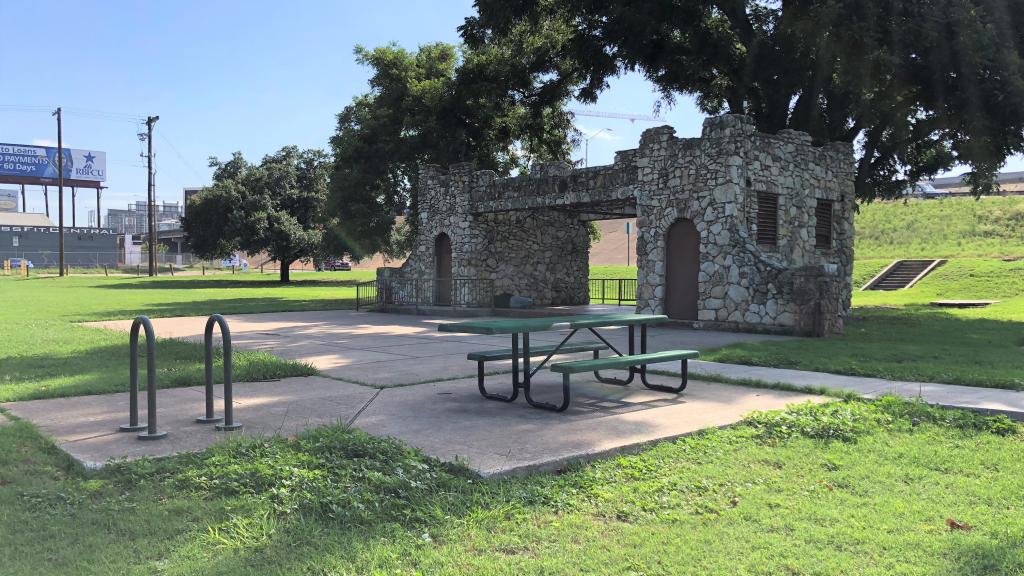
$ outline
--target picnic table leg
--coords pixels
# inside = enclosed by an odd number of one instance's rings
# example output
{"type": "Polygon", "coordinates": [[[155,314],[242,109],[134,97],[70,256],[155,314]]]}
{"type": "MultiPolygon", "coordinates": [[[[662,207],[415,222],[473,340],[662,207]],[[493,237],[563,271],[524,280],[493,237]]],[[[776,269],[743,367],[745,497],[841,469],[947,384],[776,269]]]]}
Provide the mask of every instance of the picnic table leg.
{"type": "Polygon", "coordinates": [[[511,395],[507,396],[500,394],[492,393],[487,391],[485,385],[485,362],[481,360],[477,362],[478,366],[477,374],[478,378],[478,389],[481,395],[487,399],[492,400],[506,402],[512,402],[518,397],[519,389],[519,372],[518,357],[519,353],[518,340],[519,334],[513,334],[513,344],[512,342],[513,353],[512,357],[513,363],[513,389],[511,395]]]}
{"type": "Polygon", "coordinates": [[[570,402],[569,385],[569,374],[563,374],[563,399],[560,405],[534,400],[531,393],[531,378],[529,360],[530,355],[529,340],[529,332],[523,332],[523,363],[524,367],[523,380],[524,397],[530,405],[536,408],[558,412],[562,412],[568,408],[570,402]]]}
{"type": "MultiPolygon", "coordinates": [[[[623,386],[627,386],[633,381],[635,374],[635,368],[630,366],[628,376],[625,380],[612,377],[605,377],[601,376],[599,371],[594,371],[593,373],[596,379],[602,383],[623,386]]],[[[634,341],[635,339],[635,332],[634,325],[630,324],[628,327],[628,355],[634,355],[635,347],[634,341]]],[[[591,332],[597,333],[592,328],[591,332]]]]}
{"type": "MultiPolygon", "coordinates": [[[[677,387],[653,384],[647,382],[646,365],[640,366],[639,371],[643,385],[648,388],[657,391],[673,393],[680,393],[686,388],[688,381],[688,363],[687,359],[681,359],[681,385],[677,387]]],[[[647,334],[646,325],[641,325],[641,354],[645,354],[647,346],[647,334]]]]}

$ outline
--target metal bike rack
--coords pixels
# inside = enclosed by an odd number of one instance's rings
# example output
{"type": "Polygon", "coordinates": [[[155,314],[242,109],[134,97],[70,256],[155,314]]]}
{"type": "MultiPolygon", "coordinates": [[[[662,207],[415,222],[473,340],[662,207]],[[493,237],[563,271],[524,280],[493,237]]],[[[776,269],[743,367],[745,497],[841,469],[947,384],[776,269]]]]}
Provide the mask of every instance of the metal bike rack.
{"type": "Polygon", "coordinates": [[[219,313],[210,316],[206,324],[204,340],[205,346],[205,415],[196,419],[200,423],[215,423],[215,429],[219,431],[232,431],[241,429],[243,425],[233,421],[232,366],[232,352],[230,331],[226,320],[219,313]],[[214,412],[213,371],[213,329],[215,324],[219,325],[223,342],[224,368],[224,417],[216,417],[214,412]]]}
{"type": "Polygon", "coordinates": [[[130,389],[129,424],[120,426],[118,431],[127,432],[145,431],[138,434],[139,440],[158,440],[166,437],[168,433],[158,431],[157,424],[155,336],[151,321],[145,316],[138,316],[132,324],[130,334],[130,389]],[[139,425],[138,402],[138,340],[140,327],[144,327],[147,347],[147,425],[139,425]]]}

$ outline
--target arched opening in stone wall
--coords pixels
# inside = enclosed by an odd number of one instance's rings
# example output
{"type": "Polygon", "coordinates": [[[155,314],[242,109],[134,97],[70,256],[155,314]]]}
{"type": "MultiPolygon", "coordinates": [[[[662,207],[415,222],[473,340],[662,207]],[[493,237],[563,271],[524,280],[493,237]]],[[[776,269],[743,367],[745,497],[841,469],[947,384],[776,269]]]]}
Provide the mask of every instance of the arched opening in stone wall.
{"type": "Polygon", "coordinates": [[[434,248],[435,272],[434,277],[435,291],[434,300],[437,305],[451,305],[452,301],[453,273],[452,266],[452,247],[450,237],[444,232],[435,237],[434,248]]]}
{"type": "Polygon", "coordinates": [[[684,320],[697,320],[699,292],[700,248],[700,235],[692,221],[687,219],[681,219],[673,223],[666,235],[666,246],[664,310],[666,315],[673,319],[684,320]]]}

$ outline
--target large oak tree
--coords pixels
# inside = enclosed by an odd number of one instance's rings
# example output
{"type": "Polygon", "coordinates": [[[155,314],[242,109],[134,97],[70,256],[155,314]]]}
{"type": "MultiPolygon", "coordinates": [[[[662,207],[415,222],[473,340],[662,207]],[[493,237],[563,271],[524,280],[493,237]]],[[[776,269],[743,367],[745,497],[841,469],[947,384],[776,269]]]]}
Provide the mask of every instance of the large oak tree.
{"type": "Polygon", "coordinates": [[[212,185],[191,198],[182,222],[182,228],[193,252],[203,258],[224,257],[239,249],[252,253],[264,251],[280,264],[280,282],[289,282],[291,263],[320,254],[327,218],[324,210],[327,198],[327,178],[331,168],[328,156],[322,150],[303,150],[290,146],[264,158],[259,164],[250,164],[238,151],[226,163],[212,157],[210,165],[214,170],[212,185]]]}
{"type": "Polygon", "coordinates": [[[967,179],[977,194],[993,191],[995,176],[1009,154],[1024,152],[1024,81],[1021,54],[1024,38],[1024,0],[631,0],[476,0],[477,13],[460,28],[467,45],[476,48],[513,45],[523,69],[511,77],[526,80],[521,89],[557,101],[570,97],[593,103],[613,76],[636,70],[652,81],[669,104],[680,94],[693,96],[701,110],[709,114],[732,113],[751,115],[761,131],[772,132],[787,128],[809,132],[818,143],[834,140],[856,142],[859,154],[855,189],[862,200],[899,195],[908,183],[962,164],[971,167],[967,179]]]}

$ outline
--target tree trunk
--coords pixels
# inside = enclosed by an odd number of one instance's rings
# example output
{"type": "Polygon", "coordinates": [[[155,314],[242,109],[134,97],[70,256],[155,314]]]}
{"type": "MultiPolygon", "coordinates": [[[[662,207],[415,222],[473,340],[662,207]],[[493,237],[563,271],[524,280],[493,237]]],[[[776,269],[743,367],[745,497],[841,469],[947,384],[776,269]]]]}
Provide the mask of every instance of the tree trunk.
{"type": "Polygon", "coordinates": [[[293,261],[289,260],[288,262],[280,261],[280,283],[290,283],[290,266],[293,261]]]}

